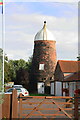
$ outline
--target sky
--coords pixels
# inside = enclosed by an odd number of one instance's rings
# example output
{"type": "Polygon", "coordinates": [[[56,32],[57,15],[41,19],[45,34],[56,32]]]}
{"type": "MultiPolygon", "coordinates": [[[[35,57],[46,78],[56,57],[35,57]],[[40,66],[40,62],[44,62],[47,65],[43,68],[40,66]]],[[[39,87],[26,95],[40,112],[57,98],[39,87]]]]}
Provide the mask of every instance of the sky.
{"type": "MultiPolygon", "coordinates": [[[[76,58],[78,55],[78,2],[75,2],[75,0],[70,0],[66,2],[66,0],[60,2],[60,0],[56,0],[56,3],[55,0],[47,2],[45,0],[38,2],[29,1],[25,0],[22,2],[19,0],[18,1],[14,0],[14,2],[10,1],[12,0],[7,0],[9,1],[5,3],[4,26],[4,32],[5,36],[4,47],[5,52],[9,58],[10,59],[24,59],[27,61],[29,57],[33,54],[34,44],[34,38],[37,32],[41,29],[42,29],[44,21],[48,22],[47,23],[47,28],[54,34],[56,42],[57,58],[57,60],[76,60],[76,58]]],[[[0,40],[0,47],[2,47],[2,41],[0,40]]],[[[0,19],[0,25],[2,25],[2,19],[0,19]]],[[[2,28],[0,26],[0,32],[2,31],[2,28]]],[[[3,36],[0,33],[0,38],[3,36]]],[[[0,18],[2,18],[2,16],[0,13],[0,18]]]]}

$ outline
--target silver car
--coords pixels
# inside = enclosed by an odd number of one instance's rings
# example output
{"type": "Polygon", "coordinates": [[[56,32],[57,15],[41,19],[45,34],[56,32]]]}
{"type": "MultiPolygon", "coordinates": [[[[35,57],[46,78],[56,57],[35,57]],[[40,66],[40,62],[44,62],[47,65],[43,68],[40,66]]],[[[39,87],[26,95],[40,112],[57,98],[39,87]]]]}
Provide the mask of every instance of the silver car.
{"type": "Polygon", "coordinates": [[[9,89],[4,93],[10,93],[11,94],[14,89],[18,90],[17,91],[17,95],[19,96],[21,92],[23,96],[29,96],[29,93],[27,89],[23,88],[11,88],[9,89]]]}
{"type": "Polygon", "coordinates": [[[23,86],[21,85],[14,85],[13,88],[23,88],[23,86]]]}

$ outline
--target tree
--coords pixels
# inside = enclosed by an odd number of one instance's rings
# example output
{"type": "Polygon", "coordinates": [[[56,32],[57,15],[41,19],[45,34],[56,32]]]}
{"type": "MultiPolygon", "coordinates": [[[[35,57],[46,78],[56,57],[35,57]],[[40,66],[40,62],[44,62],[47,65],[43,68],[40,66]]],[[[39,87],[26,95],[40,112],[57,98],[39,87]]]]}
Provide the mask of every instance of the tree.
{"type": "Polygon", "coordinates": [[[4,61],[4,82],[6,83],[11,81],[11,77],[10,73],[11,73],[10,69],[10,65],[8,63],[8,57],[7,56],[3,57],[5,58],[4,61]],[[6,58],[7,58],[7,59],[6,60],[6,58]]]}
{"type": "Polygon", "coordinates": [[[27,69],[21,68],[16,72],[16,84],[22,84],[25,88],[29,89],[29,73],[27,69]]]}
{"type": "Polygon", "coordinates": [[[8,60],[8,58],[5,54],[4,67],[4,79],[5,83],[12,81],[14,81],[15,83],[16,79],[16,70],[17,72],[20,68],[27,69],[28,69],[28,65],[26,61],[22,59],[18,60],[8,60]]]}
{"type": "Polygon", "coordinates": [[[4,71],[5,69],[4,73],[5,73],[4,77],[5,79],[5,83],[12,81],[13,82],[16,84],[21,84],[25,87],[28,88],[29,86],[29,76],[31,69],[32,60],[32,56],[28,58],[30,59],[28,61],[22,60],[24,59],[16,60],[8,60],[8,58],[6,54],[5,56],[5,61],[4,62],[5,66],[4,71]]]}
{"type": "Polygon", "coordinates": [[[29,56],[28,63],[28,70],[30,74],[31,70],[31,69],[33,56],[31,56],[30,58],[29,56]]]}

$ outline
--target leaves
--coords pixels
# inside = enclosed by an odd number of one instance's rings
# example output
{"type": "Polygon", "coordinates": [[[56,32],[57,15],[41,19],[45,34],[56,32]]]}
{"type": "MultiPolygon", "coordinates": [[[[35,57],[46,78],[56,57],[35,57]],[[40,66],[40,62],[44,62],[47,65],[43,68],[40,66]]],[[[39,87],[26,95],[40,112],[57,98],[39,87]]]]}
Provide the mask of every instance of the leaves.
{"type": "MultiPolygon", "coordinates": [[[[34,56],[29,57],[28,61],[22,60],[24,59],[16,60],[9,60],[7,55],[5,53],[4,60],[4,83],[7,83],[11,81],[12,82],[14,82],[18,84],[25,84],[27,86],[29,82],[29,73],[31,69],[32,61],[32,57],[34,56]]],[[[3,77],[3,51],[0,47],[0,69],[1,67],[0,72],[0,81],[2,81],[3,77]]],[[[0,86],[0,91],[2,89],[0,86]]]]}
{"type": "Polygon", "coordinates": [[[16,72],[20,70],[21,69],[23,69],[29,71],[29,68],[30,70],[32,59],[31,61],[32,57],[31,59],[30,57],[28,61],[22,60],[24,59],[16,60],[8,60],[8,58],[9,57],[5,56],[5,60],[4,65],[5,66],[4,69],[4,75],[5,83],[12,81],[16,81],[16,72]]]}

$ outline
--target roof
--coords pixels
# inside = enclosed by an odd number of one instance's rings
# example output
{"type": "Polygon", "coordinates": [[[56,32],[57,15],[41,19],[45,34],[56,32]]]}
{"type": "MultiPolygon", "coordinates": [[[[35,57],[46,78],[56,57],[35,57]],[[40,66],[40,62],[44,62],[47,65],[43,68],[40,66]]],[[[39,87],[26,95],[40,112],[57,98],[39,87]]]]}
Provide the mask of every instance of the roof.
{"type": "Polygon", "coordinates": [[[65,73],[73,73],[79,71],[80,71],[80,61],[72,61],[62,60],[58,60],[58,63],[60,66],[61,71],[65,73]]]}
{"type": "Polygon", "coordinates": [[[34,41],[41,40],[55,40],[55,38],[52,33],[48,30],[46,25],[46,21],[44,21],[44,25],[42,29],[35,35],[34,41]]]}
{"type": "Polygon", "coordinates": [[[64,78],[64,81],[70,81],[68,82],[73,81],[80,81],[80,71],[78,72],[72,73],[72,74],[64,78]]]}

